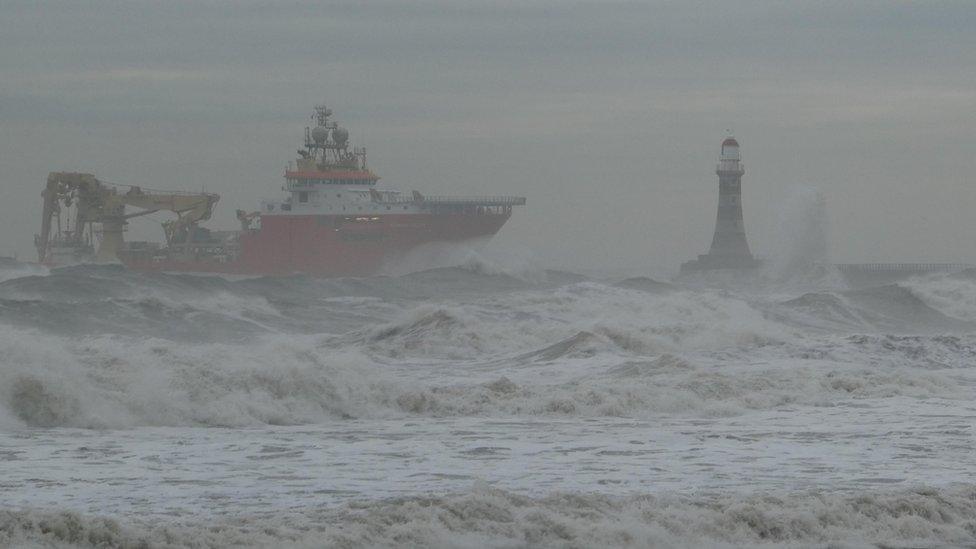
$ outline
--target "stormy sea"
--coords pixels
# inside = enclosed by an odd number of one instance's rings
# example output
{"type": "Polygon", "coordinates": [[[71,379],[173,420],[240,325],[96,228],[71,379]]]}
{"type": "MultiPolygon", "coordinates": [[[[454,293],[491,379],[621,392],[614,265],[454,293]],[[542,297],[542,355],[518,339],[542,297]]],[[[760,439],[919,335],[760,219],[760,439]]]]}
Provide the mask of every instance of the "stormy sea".
{"type": "Polygon", "coordinates": [[[826,266],[788,280],[723,287],[691,280],[583,274],[506,264],[475,255],[449,266],[364,278],[239,278],[133,273],[116,266],[81,266],[52,270],[8,261],[0,270],[0,547],[976,547],[976,271],[921,276],[894,283],[852,287],[826,266]]]}

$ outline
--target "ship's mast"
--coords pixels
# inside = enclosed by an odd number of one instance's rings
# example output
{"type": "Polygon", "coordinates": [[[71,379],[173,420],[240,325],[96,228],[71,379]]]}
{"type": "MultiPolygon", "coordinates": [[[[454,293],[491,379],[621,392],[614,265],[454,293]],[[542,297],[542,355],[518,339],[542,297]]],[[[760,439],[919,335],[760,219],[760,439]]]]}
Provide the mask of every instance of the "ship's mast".
{"type": "Polygon", "coordinates": [[[354,148],[349,151],[349,131],[329,119],[333,111],[324,105],[317,105],[312,117],[317,125],[313,128],[306,127],[305,151],[299,151],[304,160],[313,162],[318,170],[324,170],[338,168],[345,169],[366,170],[366,153],[365,148],[354,148]]]}

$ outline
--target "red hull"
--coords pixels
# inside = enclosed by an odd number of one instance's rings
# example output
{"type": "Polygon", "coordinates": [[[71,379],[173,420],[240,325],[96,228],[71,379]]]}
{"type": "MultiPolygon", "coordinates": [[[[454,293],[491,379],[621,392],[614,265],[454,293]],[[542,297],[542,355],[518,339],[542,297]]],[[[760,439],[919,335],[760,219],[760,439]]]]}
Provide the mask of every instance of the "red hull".
{"type": "Polygon", "coordinates": [[[222,261],[203,256],[199,259],[183,260],[161,257],[150,259],[123,259],[124,263],[133,270],[150,271],[195,272],[258,275],[283,275],[299,273],[329,276],[360,276],[374,274],[387,262],[421,245],[436,242],[455,242],[493,236],[510,217],[510,213],[498,214],[405,214],[350,216],[322,215],[262,215],[260,228],[243,232],[240,237],[240,252],[237,259],[222,261]]]}

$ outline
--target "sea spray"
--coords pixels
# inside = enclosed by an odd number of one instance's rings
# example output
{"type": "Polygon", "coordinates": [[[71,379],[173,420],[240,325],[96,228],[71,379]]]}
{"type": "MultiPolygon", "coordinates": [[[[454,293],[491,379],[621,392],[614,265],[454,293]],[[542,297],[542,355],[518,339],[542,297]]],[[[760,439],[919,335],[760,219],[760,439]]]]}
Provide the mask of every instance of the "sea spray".
{"type": "Polygon", "coordinates": [[[778,228],[770,250],[764,261],[764,274],[776,281],[785,281],[798,278],[808,279],[828,274],[822,271],[828,261],[827,237],[828,223],[825,197],[814,187],[794,186],[784,203],[777,209],[779,213],[778,228]]]}
{"type": "Polygon", "coordinates": [[[489,240],[470,240],[465,242],[455,243],[445,242],[428,244],[420,246],[401,256],[388,260],[381,270],[382,274],[396,276],[438,268],[456,266],[474,273],[485,275],[504,275],[535,283],[544,282],[546,277],[545,270],[535,261],[533,253],[529,249],[498,245],[489,240]]]}

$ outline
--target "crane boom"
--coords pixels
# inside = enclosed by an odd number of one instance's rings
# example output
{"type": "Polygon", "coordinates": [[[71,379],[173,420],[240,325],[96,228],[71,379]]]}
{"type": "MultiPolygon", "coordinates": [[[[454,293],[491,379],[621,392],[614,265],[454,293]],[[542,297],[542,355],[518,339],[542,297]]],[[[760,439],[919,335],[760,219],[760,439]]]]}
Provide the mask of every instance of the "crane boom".
{"type": "Polygon", "coordinates": [[[59,246],[71,248],[85,247],[84,230],[96,223],[101,225],[102,238],[95,257],[96,261],[118,261],[118,252],[124,247],[123,231],[128,219],[160,211],[168,211],[176,214],[178,219],[162,223],[168,242],[178,237],[192,236],[192,229],[200,222],[210,219],[219,196],[211,193],[193,193],[147,190],[137,186],[128,186],[128,190],[124,192],[118,186],[105,183],[88,173],[52,172],[48,177],[46,186],[42,194],[44,201],[41,232],[35,239],[39,260],[42,264],[51,261],[50,253],[52,242],[56,242],[59,246]],[[72,206],[76,207],[74,224],[62,233],[60,223],[60,212],[72,206]],[[52,235],[53,222],[58,217],[58,235],[52,235]],[[140,209],[132,213],[126,213],[126,206],[140,209]]]}

